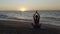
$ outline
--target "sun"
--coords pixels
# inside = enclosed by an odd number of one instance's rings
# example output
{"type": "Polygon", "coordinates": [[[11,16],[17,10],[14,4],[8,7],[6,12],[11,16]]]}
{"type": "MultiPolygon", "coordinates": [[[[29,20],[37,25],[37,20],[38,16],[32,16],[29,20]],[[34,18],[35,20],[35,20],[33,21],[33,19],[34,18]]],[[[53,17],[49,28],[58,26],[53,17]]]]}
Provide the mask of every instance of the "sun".
{"type": "Polygon", "coordinates": [[[20,8],[19,10],[24,12],[25,11],[29,10],[28,9],[23,7],[24,8],[20,8]]]}
{"type": "Polygon", "coordinates": [[[22,11],[26,11],[28,9],[24,8],[19,9],[22,11]]]}

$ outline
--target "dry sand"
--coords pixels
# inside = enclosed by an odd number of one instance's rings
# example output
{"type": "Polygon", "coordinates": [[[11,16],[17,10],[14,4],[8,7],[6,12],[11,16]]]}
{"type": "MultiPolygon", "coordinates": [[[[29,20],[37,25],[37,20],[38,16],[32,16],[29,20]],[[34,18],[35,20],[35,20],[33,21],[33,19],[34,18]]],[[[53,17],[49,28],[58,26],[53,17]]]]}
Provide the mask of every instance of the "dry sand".
{"type": "Polygon", "coordinates": [[[41,27],[46,27],[46,29],[37,29],[31,28],[32,26],[30,22],[26,22],[22,21],[24,22],[20,21],[12,21],[0,20],[0,34],[60,34],[60,26],[53,25],[49,24],[42,24],[41,27]]]}

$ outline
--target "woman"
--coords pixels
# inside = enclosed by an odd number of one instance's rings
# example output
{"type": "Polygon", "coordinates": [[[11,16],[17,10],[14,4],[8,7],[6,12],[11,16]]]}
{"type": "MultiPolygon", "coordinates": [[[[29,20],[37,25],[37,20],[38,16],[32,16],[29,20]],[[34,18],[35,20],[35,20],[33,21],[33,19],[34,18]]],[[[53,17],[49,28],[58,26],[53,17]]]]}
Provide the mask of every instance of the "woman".
{"type": "Polygon", "coordinates": [[[39,24],[40,16],[38,12],[36,10],[36,12],[33,16],[34,22],[35,24],[39,24]]]}
{"type": "Polygon", "coordinates": [[[40,16],[38,12],[36,11],[37,12],[33,15],[34,23],[35,24],[32,24],[34,28],[38,28],[36,29],[40,28],[41,24],[39,24],[40,18],[40,16]]]}

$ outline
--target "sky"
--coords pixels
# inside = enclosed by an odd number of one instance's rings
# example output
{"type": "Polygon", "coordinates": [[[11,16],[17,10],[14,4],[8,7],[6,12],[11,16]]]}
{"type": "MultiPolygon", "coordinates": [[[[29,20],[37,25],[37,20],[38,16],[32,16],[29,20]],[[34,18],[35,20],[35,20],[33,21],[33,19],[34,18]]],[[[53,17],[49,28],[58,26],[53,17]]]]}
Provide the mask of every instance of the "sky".
{"type": "Polygon", "coordinates": [[[28,8],[30,10],[60,10],[60,0],[0,0],[0,10],[17,10],[22,7],[28,8]]]}

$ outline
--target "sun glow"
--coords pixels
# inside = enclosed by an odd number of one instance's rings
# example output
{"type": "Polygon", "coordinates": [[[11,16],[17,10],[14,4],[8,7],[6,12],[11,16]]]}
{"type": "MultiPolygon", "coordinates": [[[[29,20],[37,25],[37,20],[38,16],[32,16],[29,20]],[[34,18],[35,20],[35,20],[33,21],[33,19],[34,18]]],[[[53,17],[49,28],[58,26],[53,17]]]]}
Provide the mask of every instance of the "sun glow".
{"type": "Polygon", "coordinates": [[[24,8],[19,9],[22,11],[26,11],[28,9],[24,8]]]}
{"type": "Polygon", "coordinates": [[[28,10],[26,7],[22,7],[18,9],[20,10],[18,11],[22,11],[23,12],[28,10]]]}

